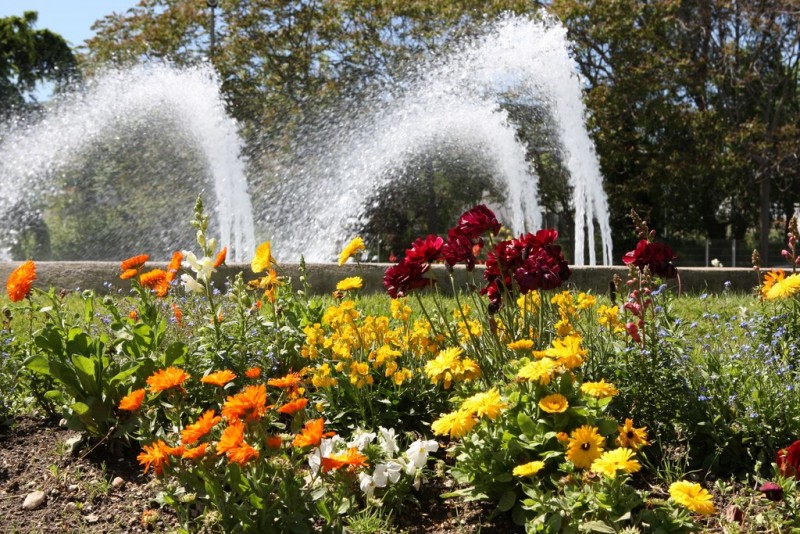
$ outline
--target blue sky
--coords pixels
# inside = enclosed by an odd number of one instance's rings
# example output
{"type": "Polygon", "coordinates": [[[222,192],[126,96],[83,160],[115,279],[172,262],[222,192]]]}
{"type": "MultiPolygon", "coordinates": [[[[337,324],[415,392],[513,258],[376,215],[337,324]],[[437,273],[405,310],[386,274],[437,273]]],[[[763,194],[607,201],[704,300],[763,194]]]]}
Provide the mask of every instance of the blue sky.
{"type": "Polygon", "coordinates": [[[113,12],[122,13],[138,4],[138,0],[0,0],[0,18],[15,15],[19,16],[25,11],[37,11],[39,15],[36,29],[48,29],[61,35],[74,47],[81,45],[84,41],[93,35],[91,28],[95,21],[113,12]]]}

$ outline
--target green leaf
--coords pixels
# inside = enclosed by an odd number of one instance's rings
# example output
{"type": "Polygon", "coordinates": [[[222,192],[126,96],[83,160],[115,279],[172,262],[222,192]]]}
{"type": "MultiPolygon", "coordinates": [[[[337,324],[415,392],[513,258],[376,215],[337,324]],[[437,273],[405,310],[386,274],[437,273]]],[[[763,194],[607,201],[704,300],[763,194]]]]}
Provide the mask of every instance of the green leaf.
{"type": "Polygon", "coordinates": [[[501,497],[497,505],[498,510],[502,512],[506,512],[512,508],[516,502],[517,498],[516,492],[512,490],[506,490],[501,497]]]}
{"type": "Polygon", "coordinates": [[[179,342],[175,342],[170,345],[167,348],[164,355],[164,365],[167,367],[184,363],[185,357],[188,351],[186,344],[179,342]]]}
{"type": "Polygon", "coordinates": [[[82,402],[75,402],[70,407],[77,415],[81,416],[86,415],[90,411],[90,407],[86,404],[82,402]]]}
{"type": "Polygon", "coordinates": [[[536,435],[536,425],[530,416],[521,411],[517,416],[517,424],[519,425],[520,429],[527,437],[532,438],[536,435]]]}
{"type": "Polygon", "coordinates": [[[41,355],[34,355],[25,362],[25,366],[30,370],[35,373],[45,375],[51,375],[50,364],[49,360],[45,357],[41,355]]]}
{"type": "Polygon", "coordinates": [[[596,532],[606,534],[613,534],[616,532],[614,528],[605,523],[601,521],[590,521],[583,524],[579,527],[581,531],[588,532],[596,532]]]}

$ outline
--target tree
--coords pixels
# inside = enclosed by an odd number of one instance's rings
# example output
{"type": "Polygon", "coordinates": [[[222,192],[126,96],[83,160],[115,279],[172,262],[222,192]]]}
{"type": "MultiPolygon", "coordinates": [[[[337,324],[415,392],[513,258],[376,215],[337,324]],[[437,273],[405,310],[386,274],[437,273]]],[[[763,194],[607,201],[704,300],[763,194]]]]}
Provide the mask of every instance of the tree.
{"type": "Polygon", "coordinates": [[[36,12],[27,11],[21,17],[15,16],[0,18],[0,119],[7,119],[13,112],[22,111],[31,107],[31,102],[35,103],[35,88],[40,82],[49,81],[55,82],[57,89],[76,75],[76,59],[66,41],[60,36],[48,30],[34,30],[38,16],[36,12]]]}

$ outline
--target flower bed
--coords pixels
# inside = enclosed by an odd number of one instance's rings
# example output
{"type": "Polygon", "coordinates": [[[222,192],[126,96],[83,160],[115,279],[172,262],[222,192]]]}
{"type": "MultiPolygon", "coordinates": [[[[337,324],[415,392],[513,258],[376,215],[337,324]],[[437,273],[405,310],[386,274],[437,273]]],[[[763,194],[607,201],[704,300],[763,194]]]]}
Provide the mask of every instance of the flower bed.
{"type": "MultiPolygon", "coordinates": [[[[677,275],[670,248],[657,242],[644,221],[633,218],[641,242],[622,259],[629,267],[627,280],[615,280],[615,298],[561,289],[571,274],[552,229],[499,240],[500,224],[484,205],[465,212],[445,239],[431,235],[414,241],[402,260],[386,270],[383,283],[390,298],[382,301],[360,297],[363,280],[345,275],[331,298],[311,297],[303,265],[293,288],[265,242],[256,250],[249,282],[240,273],[218,288],[212,276],[225,264],[226,254],[207,233],[208,221],[199,202],[193,222],[198,234],[198,252],[180,251],[162,268],[147,268],[148,256],[139,254],[122,262],[119,277],[133,281],[131,295],[98,297],[92,290],[81,293],[78,305],[65,303],[65,295],[35,289],[35,263],[26,261],[9,278],[4,330],[7,357],[0,374],[8,415],[20,407],[13,402],[31,398],[42,412],[64,416],[69,426],[90,436],[93,447],[130,446],[145,472],[161,480],[160,502],[173,510],[188,530],[276,532],[345,531],[367,516],[391,531],[393,516],[410,513],[426,484],[452,488],[442,498],[486,501],[528,532],[635,531],[695,532],[728,523],[749,529],[745,512],[756,509],[770,528],[800,527],[796,522],[799,420],[784,407],[797,405],[800,275],[768,272],[760,295],[737,307],[715,312],[706,297],[694,300],[703,313],[695,320],[675,312],[684,303],[662,282],[677,275]],[[763,488],[764,498],[743,506],[746,487],[763,488]],[[468,284],[457,282],[451,270],[459,265],[468,271],[468,284]],[[487,265],[480,275],[473,269],[478,261],[487,265]],[[449,286],[452,297],[441,296],[441,286],[449,286]],[[445,271],[430,268],[443,261],[445,271]]],[[[338,263],[349,264],[364,245],[358,237],[344,247],[338,263]]],[[[795,266],[795,225],[785,257],[795,266]]]]}

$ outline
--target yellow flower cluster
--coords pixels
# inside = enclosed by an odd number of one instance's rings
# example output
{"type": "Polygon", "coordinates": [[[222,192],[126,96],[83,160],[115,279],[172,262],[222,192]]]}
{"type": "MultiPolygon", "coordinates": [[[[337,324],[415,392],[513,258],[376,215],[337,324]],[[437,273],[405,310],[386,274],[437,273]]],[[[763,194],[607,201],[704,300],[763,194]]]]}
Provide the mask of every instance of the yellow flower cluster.
{"type": "Polygon", "coordinates": [[[428,361],[425,365],[425,373],[434,384],[442,382],[445,389],[449,389],[452,383],[473,380],[479,376],[481,372],[480,368],[476,362],[468,358],[462,358],[463,350],[458,347],[441,350],[434,360],[428,361]]]}
{"type": "Polygon", "coordinates": [[[610,307],[602,304],[597,311],[599,325],[604,328],[615,334],[624,334],[625,330],[624,325],[619,315],[619,306],[615,305],[610,307]]]}
{"type": "Polygon", "coordinates": [[[401,386],[421,370],[422,363],[439,350],[443,337],[434,337],[429,324],[424,320],[416,320],[410,325],[412,310],[402,299],[392,300],[391,316],[362,315],[353,300],[344,300],[325,310],[321,322],[304,327],[305,341],[300,351],[302,356],[315,362],[317,366],[309,368],[312,384],[318,388],[328,388],[338,386],[342,378],[358,389],[374,384],[380,378],[389,379],[391,384],[401,386]]]}
{"type": "Polygon", "coordinates": [[[431,428],[435,435],[448,435],[454,439],[462,437],[471,431],[482,416],[494,421],[507,406],[496,387],[488,391],[478,393],[464,400],[458,410],[444,415],[432,423],[431,428]]]}

